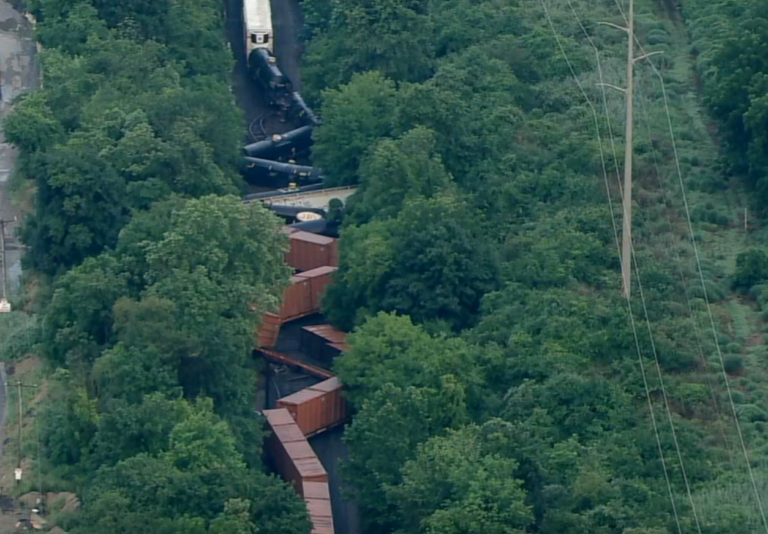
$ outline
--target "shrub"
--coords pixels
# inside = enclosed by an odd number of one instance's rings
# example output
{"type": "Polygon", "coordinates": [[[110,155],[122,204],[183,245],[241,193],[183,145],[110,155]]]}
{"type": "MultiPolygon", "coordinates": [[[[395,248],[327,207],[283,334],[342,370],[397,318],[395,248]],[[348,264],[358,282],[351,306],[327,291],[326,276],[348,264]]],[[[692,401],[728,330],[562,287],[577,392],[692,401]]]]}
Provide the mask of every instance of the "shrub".
{"type": "Polygon", "coordinates": [[[39,326],[35,317],[21,312],[15,312],[5,315],[0,315],[0,360],[5,361],[15,361],[23,358],[29,354],[34,346],[38,341],[39,326]]]}
{"type": "Polygon", "coordinates": [[[768,279],[768,255],[761,249],[753,248],[738,255],[736,262],[736,271],[733,277],[733,285],[734,289],[744,292],[748,292],[754,285],[759,283],[768,279]]]}
{"type": "Polygon", "coordinates": [[[724,369],[726,373],[731,374],[736,374],[742,371],[744,367],[744,358],[740,355],[732,354],[724,357],[724,369]]]}

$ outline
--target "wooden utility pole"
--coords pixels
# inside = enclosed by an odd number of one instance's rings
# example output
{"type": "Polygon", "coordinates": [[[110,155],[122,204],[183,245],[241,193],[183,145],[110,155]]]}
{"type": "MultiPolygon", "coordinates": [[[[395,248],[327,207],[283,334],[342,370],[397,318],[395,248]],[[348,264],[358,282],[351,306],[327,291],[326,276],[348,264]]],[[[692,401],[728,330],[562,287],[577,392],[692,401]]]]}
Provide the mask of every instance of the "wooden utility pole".
{"type": "Polygon", "coordinates": [[[622,254],[622,269],[623,293],[626,298],[630,298],[631,288],[631,271],[632,257],[631,234],[632,212],[632,173],[633,145],[634,63],[634,0],[629,0],[628,29],[627,84],[625,91],[626,99],[625,159],[624,178],[622,254]]]}
{"type": "Polygon", "coordinates": [[[634,24],[634,0],[629,0],[629,11],[627,21],[627,27],[618,26],[612,23],[604,22],[598,23],[619,29],[626,32],[628,36],[627,61],[627,85],[623,89],[610,84],[602,83],[597,85],[607,86],[625,93],[626,100],[625,153],[623,196],[622,272],[622,293],[628,299],[631,294],[632,237],[632,167],[633,159],[634,79],[634,66],[636,62],[662,52],[658,51],[647,53],[639,57],[635,57],[634,52],[635,39],[634,24]]]}

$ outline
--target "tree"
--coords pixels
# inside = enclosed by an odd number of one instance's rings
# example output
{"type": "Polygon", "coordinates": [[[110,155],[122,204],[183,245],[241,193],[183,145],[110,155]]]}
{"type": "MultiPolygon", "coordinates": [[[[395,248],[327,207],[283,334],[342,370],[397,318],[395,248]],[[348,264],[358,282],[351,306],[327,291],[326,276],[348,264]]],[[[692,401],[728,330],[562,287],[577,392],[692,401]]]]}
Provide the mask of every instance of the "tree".
{"type": "Polygon", "coordinates": [[[433,22],[427,11],[426,1],[418,0],[367,0],[360,2],[342,0],[331,5],[318,5],[317,1],[309,4],[309,24],[315,32],[307,50],[307,68],[303,78],[311,96],[326,88],[335,88],[350,81],[358,73],[375,70],[396,81],[423,81],[430,76],[434,68],[433,22]],[[329,18],[320,23],[318,16],[312,13],[314,8],[329,18]]]}
{"type": "Polygon", "coordinates": [[[415,457],[418,445],[449,427],[457,427],[467,421],[467,415],[462,394],[455,381],[448,379],[437,389],[413,387],[402,387],[388,383],[368,396],[363,402],[344,438],[350,449],[349,463],[343,466],[345,479],[353,484],[362,510],[366,533],[391,532],[398,524],[397,508],[388,500],[385,489],[402,483],[401,467],[410,459],[415,457]]]}
{"type": "Polygon", "coordinates": [[[753,286],[762,282],[768,278],[768,255],[763,250],[755,248],[741,253],[736,257],[736,271],[734,275],[733,284],[734,288],[743,292],[748,292],[753,286]]]}
{"type": "Polygon", "coordinates": [[[402,84],[397,97],[397,131],[407,131],[421,124],[437,133],[437,146],[441,148],[442,159],[448,171],[469,191],[479,189],[484,185],[476,178],[485,162],[498,162],[519,151],[516,141],[523,122],[521,107],[527,100],[527,89],[515,76],[508,64],[491,57],[480,47],[470,47],[442,62],[435,76],[421,84],[402,84]]]}
{"type": "Polygon", "coordinates": [[[34,268],[49,274],[79,264],[88,257],[95,255],[116,244],[118,231],[127,220],[128,210],[125,200],[125,182],[99,154],[101,140],[90,135],[83,134],[71,138],[67,144],[59,145],[47,154],[44,175],[38,177],[37,211],[25,228],[25,242],[33,247],[32,260],[34,268]]]}
{"type": "Polygon", "coordinates": [[[24,97],[14,108],[14,112],[3,120],[3,129],[6,140],[16,145],[24,152],[31,154],[39,150],[44,150],[50,148],[57,142],[63,139],[64,133],[62,126],[56,119],[47,102],[44,93],[33,93],[24,97]]]}
{"type": "Polygon", "coordinates": [[[146,395],[139,400],[114,398],[106,400],[103,404],[97,426],[93,447],[93,456],[91,463],[94,471],[103,466],[114,466],[119,462],[140,454],[157,455],[168,449],[171,433],[176,427],[192,415],[192,409],[187,402],[179,398],[168,398],[165,393],[157,391],[146,395]]]}
{"type": "MultiPolygon", "coordinates": [[[[102,255],[95,258],[90,258],[74,269],[59,278],[54,285],[53,296],[44,319],[45,345],[48,357],[54,362],[60,365],[66,364],[72,352],[87,347],[97,352],[112,342],[113,307],[119,298],[127,294],[126,278],[120,272],[120,265],[113,257],[102,255]]],[[[93,363],[95,355],[87,357],[88,365],[93,363]]]]}
{"type": "Polygon", "coordinates": [[[347,389],[348,398],[352,404],[359,407],[363,401],[388,384],[396,384],[401,387],[429,387],[437,390],[446,387],[446,377],[452,377],[467,402],[470,406],[477,407],[482,395],[479,390],[482,380],[476,355],[469,346],[459,339],[454,338],[432,337],[421,327],[413,324],[409,318],[390,314],[380,313],[366,322],[347,338],[351,349],[335,361],[334,369],[347,389]]]}
{"type": "Polygon", "coordinates": [[[426,79],[431,73],[433,65],[434,49],[431,37],[433,31],[432,22],[426,12],[426,2],[419,0],[367,0],[363,3],[346,0],[340,0],[335,7],[336,20],[347,48],[353,51],[351,61],[356,71],[375,70],[382,72],[386,76],[399,81],[420,81],[426,79]]]}
{"type": "Polygon", "coordinates": [[[444,436],[436,436],[420,446],[417,457],[407,462],[403,468],[403,484],[387,488],[387,497],[398,506],[402,520],[403,532],[441,534],[475,533],[522,534],[533,519],[530,507],[525,504],[526,497],[521,481],[516,479],[517,463],[513,460],[484,452],[483,441],[478,427],[469,426],[444,436]]]}
{"type": "Polygon", "coordinates": [[[59,0],[33,0],[29,2],[30,12],[36,16],[37,23],[35,29],[37,39],[46,47],[58,47],[69,54],[76,55],[83,51],[88,40],[92,35],[104,39],[108,34],[107,26],[103,20],[99,18],[97,11],[88,0],[63,1],[59,0]]]}
{"type": "Polygon", "coordinates": [[[362,224],[374,218],[384,219],[397,216],[406,200],[421,196],[428,198],[451,190],[452,178],[443,166],[440,155],[437,151],[435,133],[423,127],[417,127],[396,140],[384,139],[377,144],[363,161],[360,169],[361,183],[349,207],[349,219],[355,224],[362,224]]]}
{"type": "MultiPolygon", "coordinates": [[[[180,409],[181,419],[171,428],[164,422],[144,431],[150,443],[155,443],[163,449],[140,453],[100,469],[84,499],[84,511],[77,518],[72,532],[92,532],[94,528],[111,528],[110,532],[127,532],[141,520],[158,519],[158,533],[172,532],[181,534],[180,525],[202,533],[212,523],[219,529],[235,520],[240,525],[282,526],[285,530],[270,530],[295,534],[300,534],[308,525],[306,508],[287,485],[261,473],[247,471],[241,454],[236,451],[235,439],[229,425],[214,415],[211,401],[202,400],[192,405],[182,406],[186,401],[167,403],[180,409]],[[255,498],[262,493],[276,493],[284,502],[278,506],[263,507],[255,498]],[[120,514],[108,512],[108,507],[120,510],[120,514]],[[162,435],[169,437],[163,444],[162,435]],[[248,512],[248,521],[242,516],[248,512]]],[[[159,396],[149,401],[157,407],[164,402],[159,396]]],[[[139,417],[136,422],[146,422],[145,417],[139,417]]]]}
{"type": "Polygon", "coordinates": [[[440,195],[430,199],[416,198],[406,203],[398,218],[346,229],[341,241],[341,265],[333,285],[327,291],[324,305],[332,321],[346,329],[379,310],[392,311],[411,316],[416,322],[443,321],[457,330],[473,323],[483,295],[497,287],[499,274],[497,259],[489,238],[478,220],[478,214],[453,195],[440,195]]]}
{"type": "Polygon", "coordinates": [[[377,72],[354,75],[349,83],[337,89],[329,89],[323,93],[323,126],[316,129],[313,133],[314,138],[313,159],[314,163],[325,171],[331,184],[340,185],[355,184],[358,179],[358,170],[364,156],[372,144],[384,137],[391,135],[392,130],[394,97],[396,93],[394,83],[377,72]]]}

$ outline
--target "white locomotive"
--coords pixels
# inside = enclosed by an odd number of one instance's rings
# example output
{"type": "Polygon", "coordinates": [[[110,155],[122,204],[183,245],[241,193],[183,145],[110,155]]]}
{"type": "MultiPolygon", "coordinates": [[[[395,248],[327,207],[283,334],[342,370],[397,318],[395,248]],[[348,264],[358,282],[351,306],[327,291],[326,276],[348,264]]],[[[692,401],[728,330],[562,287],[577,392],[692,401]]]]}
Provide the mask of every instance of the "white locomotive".
{"type": "Polygon", "coordinates": [[[270,54],[274,53],[273,47],[274,39],[274,35],[272,23],[270,0],[243,0],[243,5],[245,26],[246,53],[249,58],[252,51],[260,48],[268,50],[270,54]]]}

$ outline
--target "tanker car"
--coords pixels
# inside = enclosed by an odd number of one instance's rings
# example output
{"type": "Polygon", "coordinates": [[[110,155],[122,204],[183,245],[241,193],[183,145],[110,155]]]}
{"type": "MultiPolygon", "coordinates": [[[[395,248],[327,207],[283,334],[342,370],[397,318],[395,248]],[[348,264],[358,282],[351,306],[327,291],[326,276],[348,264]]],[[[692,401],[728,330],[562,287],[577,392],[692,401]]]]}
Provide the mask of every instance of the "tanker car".
{"type": "Polygon", "coordinates": [[[270,55],[266,48],[254,49],[249,56],[249,70],[253,78],[261,85],[269,99],[270,105],[278,108],[284,111],[288,111],[292,105],[292,85],[289,79],[277,66],[275,57],[270,55]]]}

